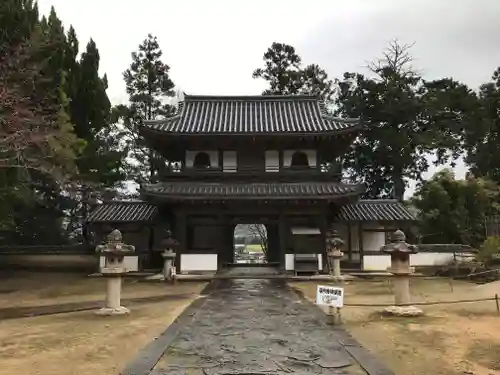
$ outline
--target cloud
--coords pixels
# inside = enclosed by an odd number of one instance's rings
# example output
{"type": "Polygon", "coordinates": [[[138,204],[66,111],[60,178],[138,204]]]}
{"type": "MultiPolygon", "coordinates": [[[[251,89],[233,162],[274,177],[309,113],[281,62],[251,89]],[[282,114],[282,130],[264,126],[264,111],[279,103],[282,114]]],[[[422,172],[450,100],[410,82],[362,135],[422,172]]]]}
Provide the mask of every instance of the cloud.
{"type": "Polygon", "coordinates": [[[377,0],[377,7],[363,7],[366,1],[350,1],[352,7],[351,12],[337,12],[317,26],[313,32],[303,38],[297,46],[305,60],[319,64],[333,76],[338,78],[344,71],[356,71],[364,68],[367,62],[377,59],[390,40],[397,39],[402,43],[415,44],[412,51],[415,66],[428,79],[451,76],[466,83],[474,88],[490,79],[493,72],[500,64],[500,24],[497,19],[500,12],[500,2],[496,0],[481,0],[480,4],[471,0],[442,0],[438,1],[426,0],[413,1],[405,0],[399,1],[377,0]]]}

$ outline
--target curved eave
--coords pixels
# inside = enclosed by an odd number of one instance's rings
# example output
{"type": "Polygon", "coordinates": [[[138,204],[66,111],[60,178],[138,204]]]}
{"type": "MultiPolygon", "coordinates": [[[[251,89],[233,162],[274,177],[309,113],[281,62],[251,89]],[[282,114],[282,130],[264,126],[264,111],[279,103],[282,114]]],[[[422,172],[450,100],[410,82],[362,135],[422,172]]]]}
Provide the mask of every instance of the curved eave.
{"type": "MultiPolygon", "coordinates": [[[[139,125],[139,132],[146,136],[147,135],[151,135],[156,137],[160,136],[163,138],[167,137],[178,138],[176,139],[185,137],[189,138],[194,137],[279,137],[318,137],[339,136],[359,132],[365,127],[361,122],[355,122],[352,126],[342,129],[322,131],[292,132],[213,132],[208,132],[204,133],[200,132],[177,132],[155,129],[145,124],[143,125],[139,125]]],[[[154,123],[165,123],[163,121],[154,123]]]]}
{"type": "Polygon", "coordinates": [[[223,203],[227,201],[235,202],[236,201],[245,201],[274,202],[281,201],[279,202],[288,201],[326,201],[333,202],[347,198],[357,197],[363,192],[354,192],[341,195],[331,196],[290,196],[278,197],[270,195],[271,196],[260,196],[256,197],[248,196],[239,197],[217,196],[212,196],[208,197],[202,196],[197,197],[195,196],[173,195],[159,193],[145,192],[140,191],[142,196],[156,198],[162,201],[169,202],[187,202],[185,201],[207,202],[214,201],[223,203]]]}
{"type": "Polygon", "coordinates": [[[256,195],[250,194],[246,195],[240,194],[231,195],[223,194],[178,194],[153,191],[143,188],[139,191],[142,197],[155,198],[160,201],[171,202],[229,202],[242,201],[273,202],[296,201],[311,201],[309,202],[324,201],[335,202],[343,199],[358,198],[365,190],[365,186],[361,184],[353,186],[353,190],[345,193],[329,194],[305,194],[301,195],[283,194],[256,195]]]}

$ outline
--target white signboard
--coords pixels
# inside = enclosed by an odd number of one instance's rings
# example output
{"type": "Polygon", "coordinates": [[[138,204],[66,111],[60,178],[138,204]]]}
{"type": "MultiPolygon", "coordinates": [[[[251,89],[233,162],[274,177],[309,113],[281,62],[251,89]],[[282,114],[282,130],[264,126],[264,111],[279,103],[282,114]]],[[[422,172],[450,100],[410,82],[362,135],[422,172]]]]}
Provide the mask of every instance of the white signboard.
{"type": "Polygon", "coordinates": [[[325,286],[317,285],[316,304],[319,305],[325,305],[338,308],[343,308],[344,293],[344,289],[339,287],[329,286],[325,286]]]}

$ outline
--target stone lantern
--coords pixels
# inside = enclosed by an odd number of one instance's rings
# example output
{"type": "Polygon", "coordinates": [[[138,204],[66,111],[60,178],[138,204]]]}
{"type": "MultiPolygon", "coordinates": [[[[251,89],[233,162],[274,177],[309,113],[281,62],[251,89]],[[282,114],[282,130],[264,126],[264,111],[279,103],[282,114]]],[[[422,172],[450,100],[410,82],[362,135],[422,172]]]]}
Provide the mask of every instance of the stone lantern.
{"type": "Polygon", "coordinates": [[[172,281],[175,275],[175,266],[176,250],[179,245],[178,241],[173,237],[171,231],[167,229],[166,233],[166,237],[161,243],[163,251],[162,256],[164,260],[163,274],[165,281],[172,281]]]}
{"type": "Polygon", "coordinates": [[[391,265],[387,270],[393,275],[393,280],[395,299],[395,306],[386,307],[386,312],[396,315],[405,316],[414,316],[422,314],[422,310],[410,305],[410,294],[409,281],[411,276],[414,272],[414,268],[410,266],[410,254],[414,254],[418,252],[417,246],[406,243],[406,236],[401,230],[397,230],[393,235],[391,243],[381,247],[381,252],[391,255],[391,265]]]}
{"type": "Polygon", "coordinates": [[[122,277],[127,271],[124,265],[124,256],[135,252],[135,247],[131,245],[127,245],[122,242],[122,235],[120,231],[115,229],[107,236],[107,240],[105,244],[97,246],[95,251],[105,257],[105,264],[101,271],[102,275],[107,278],[107,288],[105,306],[96,313],[99,315],[120,315],[127,314],[131,311],[121,305],[121,291],[122,277]]]}
{"type": "Polygon", "coordinates": [[[327,231],[326,235],[327,255],[328,264],[329,270],[330,275],[337,279],[342,279],[340,265],[340,261],[344,255],[344,254],[341,250],[344,245],[344,241],[339,237],[337,230],[333,229],[327,231]]]}

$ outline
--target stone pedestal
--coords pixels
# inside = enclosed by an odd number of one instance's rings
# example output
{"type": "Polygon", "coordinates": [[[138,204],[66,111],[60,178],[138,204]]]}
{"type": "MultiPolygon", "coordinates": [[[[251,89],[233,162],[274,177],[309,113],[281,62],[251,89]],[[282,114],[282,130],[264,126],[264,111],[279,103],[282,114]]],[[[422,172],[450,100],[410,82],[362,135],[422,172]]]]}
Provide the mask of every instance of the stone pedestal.
{"type": "Polygon", "coordinates": [[[108,235],[107,242],[103,245],[96,246],[96,251],[105,257],[105,265],[100,271],[107,280],[107,286],[105,302],[105,306],[95,314],[103,316],[122,315],[127,314],[131,311],[121,305],[121,293],[122,277],[128,272],[123,264],[124,256],[134,252],[135,248],[131,245],[127,245],[122,242],[122,235],[118,230],[114,230],[108,235]]]}
{"type": "Polygon", "coordinates": [[[174,251],[179,247],[179,243],[173,236],[170,230],[166,228],[165,233],[165,238],[161,242],[161,248],[157,250],[162,251],[161,254],[164,260],[162,274],[155,279],[168,281],[173,282],[175,281],[175,276],[176,272],[175,267],[176,252],[174,251]]]}
{"type": "Polygon", "coordinates": [[[130,310],[122,306],[121,305],[121,293],[122,277],[127,271],[123,268],[103,268],[102,273],[107,279],[107,286],[105,302],[105,306],[96,312],[97,315],[105,316],[118,315],[124,315],[130,313],[130,310]]]}
{"type": "Polygon", "coordinates": [[[344,255],[341,251],[336,249],[328,254],[328,256],[330,260],[331,265],[331,269],[330,274],[335,278],[336,278],[340,279],[342,275],[341,274],[340,261],[344,255]]]}
{"type": "Polygon", "coordinates": [[[381,251],[391,255],[391,266],[386,270],[393,275],[392,281],[395,301],[395,305],[387,307],[384,311],[390,314],[400,316],[415,316],[423,314],[423,311],[411,305],[410,284],[410,277],[414,272],[414,268],[410,267],[410,254],[417,253],[417,246],[410,245],[405,242],[405,234],[401,231],[395,231],[393,238],[393,242],[382,247],[381,251]]]}
{"type": "Polygon", "coordinates": [[[326,233],[327,257],[329,272],[330,276],[336,281],[343,281],[347,280],[347,276],[341,274],[340,260],[343,258],[344,254],[341,250],[342,246],[344,245],[344,241],[340,238],[338,232],[334,229],[330,230],[326,233]]]}
{"type": "Polygon", "coordinates": [[[170,250],[165,250],[162,254],[164,261],[163,274],[165,282],[166,281],[173,281],[175,273],[174,270],[174,262],[176,255],[177,254],[170,250]]]}

